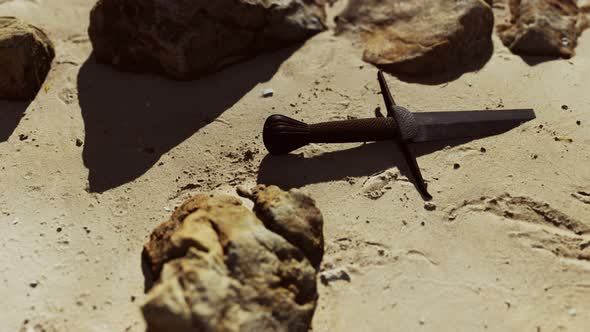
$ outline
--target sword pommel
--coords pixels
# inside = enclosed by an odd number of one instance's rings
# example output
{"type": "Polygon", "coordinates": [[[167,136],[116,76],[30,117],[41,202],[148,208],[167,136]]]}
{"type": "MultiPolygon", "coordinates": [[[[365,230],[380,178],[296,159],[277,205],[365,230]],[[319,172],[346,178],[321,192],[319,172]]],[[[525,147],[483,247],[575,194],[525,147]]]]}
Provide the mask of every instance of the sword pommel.
{"type": "Polygon", "coordinates": [[[263,130],[263,141],[268,151],[274,155],[281,154],[285,154],[297,149],[308,144],[309,143],[310,129],[310,125],[285,116],[276,114],[267,118],[263,130]]]}

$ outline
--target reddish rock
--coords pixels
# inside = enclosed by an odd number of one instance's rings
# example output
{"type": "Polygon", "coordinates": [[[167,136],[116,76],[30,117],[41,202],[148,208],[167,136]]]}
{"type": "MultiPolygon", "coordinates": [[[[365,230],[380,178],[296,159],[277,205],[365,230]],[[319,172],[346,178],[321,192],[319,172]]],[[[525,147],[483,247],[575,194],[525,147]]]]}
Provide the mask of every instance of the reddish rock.
{"type": "Polygon", "coordinates": [[[560,56],[568,58],[574,55],[574,50],[577,44],[577,40],[582,30],[587,27],[587,20],[580,10],[575,0],[509,0],[510,21],[498,25],[498,33],[503,43],[513,52],[518,54],[540,56],[560,56]]]}
{"type": "Polygon", "coordinates": [[[360,37],[364,48],[363,59],[393,72],[420,75],[428,75],[443,72],[455,66],[464,66],[490,48],[494,21],[491,7],[483,0],[430,0],[424,1],[402,0],[351,0],[342,14],[338,16],[337,27],[338,32],[360,37]]]}

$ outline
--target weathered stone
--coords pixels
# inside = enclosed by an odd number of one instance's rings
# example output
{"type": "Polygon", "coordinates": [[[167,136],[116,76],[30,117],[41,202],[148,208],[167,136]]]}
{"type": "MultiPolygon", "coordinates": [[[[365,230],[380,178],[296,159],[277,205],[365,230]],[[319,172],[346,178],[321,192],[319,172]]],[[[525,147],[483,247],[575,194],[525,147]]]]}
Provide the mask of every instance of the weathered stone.
{"type": "Polygon", "coordinates": [[[0,17],[0,98],[13,99],[30,99],[34,98],[42,85],[50,68],[54,55],[53,45],[44,32],[33,26],[25,23],[13,17],[0,17]]]}
{"type": "Polygon", "coordinates": [[[264,211],[258,216],[273,219],[261,221],[236,198],[228,196],[214,196],[198,195],[187,201],[173,213],[171,219],[157,227],[144,248],[144,259],[156,279],[156,284],[149,292],[142,310],[150,331],[308,331],[317,301],[316,277],[318,271],[306,257],[318,258],[318,266],[323,252],[321,227],[323,218],[311,199],[298,192],[286,193],[275,187],[257,187],[251,194],[257,211],[264,211]],[[313,235],[311,241],[302,240],[305,232],[313,235]],[[264,225],[273,225],[279,232],[272,232],[264,225]],[[311,227],[303,226],[307,221],[311,227]]]}
{"type": "Polygon", "coordinates": [[[490,48],[494,21],[491,8],[485,1],[477,0],[351,0],[342,14],[337,17],[337,32],[359,35],[364,45],[363,59],[393,72],[417,75],[427,75],[440,73],[457,66],[462,67],[485,55],[490,48]]]}
{"type": "Polygon", "coordinates": [[[91,12],[89,34],[98,60],[115,66],[122,70],[160,73],[178,79],[192,79],[218,70],[226,66],[254,56],[259,53],[284,47],[304,40],[325,29],[325,13],[323,5],[313,0],[174,0],[164,1],[142,0],[99,0],[91,12]]]}
{"type": "Polygon", "coordinates": [[[511,15],[509,22],[498,25],[498,33],[503,43],[515,53],[525,55],[548,56],[560,56],[568,58],[574,55],[574,50],[577,44],[577,40],[582,30],[587,27],[587,20],[578,7],[575,0],[509,0],[509,7],[511,15]]]}
{"type": "Polygon", "coordinates": [[[282,236],[293,245],[301,249],[310,262],[317,268],[318,268],[323,256],[323,218],[313,199],[296,189],[291,189],[288,193],[275,186],[268,186],[260,185],[253,189],[250,198],[255,202],[254,211],[260,220],[262,220],[268,229],[282,236]]]}

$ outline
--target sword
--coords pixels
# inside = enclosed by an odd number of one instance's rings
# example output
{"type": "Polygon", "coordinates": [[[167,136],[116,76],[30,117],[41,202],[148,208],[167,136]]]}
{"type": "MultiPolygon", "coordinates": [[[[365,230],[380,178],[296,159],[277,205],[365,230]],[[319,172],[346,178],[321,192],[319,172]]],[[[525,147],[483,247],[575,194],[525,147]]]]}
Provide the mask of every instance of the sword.
{"type": "Polygon", "coordinates": [[[263,141],[270,154],[274,155],[285,154],[311,143],[343,143],[394,140],[400,148],[412,174],[418,190],[426,200],[431,198],[417,162],[412,153],[408,144],[413,143],[446,140],[461,138],[479,138],[498,134],[507,131],[535,118],[534,109],[479,110],[452,112],[410,112],[406,108],[396,105],[381,70],[378,73],[378,79],[381,91],[387,111],[387,116],[383,117],[379,112],[375,118],[335,121],[312,124],[310,125],[283,115],[274,114],[268,117],[264,125],[263,134],[263,141]]]}

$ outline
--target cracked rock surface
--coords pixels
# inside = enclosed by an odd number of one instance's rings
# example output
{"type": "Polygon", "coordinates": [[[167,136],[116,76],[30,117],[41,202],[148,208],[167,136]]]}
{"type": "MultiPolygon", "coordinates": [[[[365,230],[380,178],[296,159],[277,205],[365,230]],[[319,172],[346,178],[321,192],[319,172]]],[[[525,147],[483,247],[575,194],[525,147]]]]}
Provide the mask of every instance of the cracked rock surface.
{"type": "Polygon", "coordinates": [[[313,200],[297,191],[285,192],[276,187],[259,186],[249,193],[255,204],[254,209],[261,220],[242,204],[240,199],[229,196],[198,195],[190,199],[175,211],[170,219],[156,228],[144,248],[144,259],[150,271],[157,280],[155,285],[149,292],[142,310],[150,331],[308,331],[315,308],[317,297],[316,280],[317,270],[323,254],[322,217],[313,200]]]}
{"type": "Polygon", "coordinates": [[[0,98],[25,100],[34,98],[42,85],[51,66],[51,63],[55,55],[53,45],[45,33],[41,30],[13,17],[0,17],[0,98]]]}
{"type": "Polygon", "coordinates": [[[577,40],[582,31],[587,27],[588,23],[587,19],[574,0],[509,0],[510,22],[498,25],[499,36],[504,44],[517,54],[542,56],[559,56],[568,58],[574,55],[574,50],[577,44],[577,40]]]}
{"type": "Polygon", "coordinates": [[[491,7],[484,1],[480,0],[424,0],[420,1],[408,0],[351,0],[342,14],[338,17],[337,26],[340,33],[345,32],[360,37],[364,48],[363,59],[393,72],[415,75],[429,75],[446,71],[451,66],[467,63],[480,56],[490,46],[494,20],[491,7]]]}
{"type": "Polygon", "coordinates": [[[325,13],[322,1],[302,0],[196,0],[192,1],[180,0],[161,1],[135,0],[99,0],[91,12],[89,33],[97,59],[115,66],[122,70],[160,73],[176,79],[192,79],[218,70],[228,65],[244,60],[262,52],[276,49],[300,42],[325,29],[325,13]]]}

